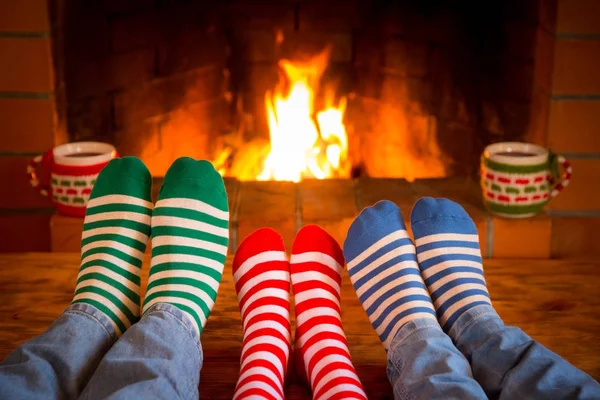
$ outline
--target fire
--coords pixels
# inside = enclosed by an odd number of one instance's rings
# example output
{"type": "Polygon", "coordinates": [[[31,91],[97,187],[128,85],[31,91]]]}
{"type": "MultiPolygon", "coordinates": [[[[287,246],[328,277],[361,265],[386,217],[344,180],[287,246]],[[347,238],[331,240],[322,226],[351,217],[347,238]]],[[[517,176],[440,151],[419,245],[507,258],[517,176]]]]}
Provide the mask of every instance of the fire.
{"type": "Polygon", "coordinates": [[[280,180],[297,182],[304,178],[324,179],[339,176],[347,176],[349,172],[348,155],[348,142],[346,130],[343,121],[346,104],[345,97],[335,104],[333,91],[328,91],[325,96],[325,108],[315,113],[315,99],[321,76],[326,67],[329,54],[327,49],[304,63],[281,60],[279,65],[284,75],[273,92],[266,92],[265,102],[270,134],[270,150],[263,164],[262,170],[256,178],[260,180],[280,180]]]}
{"type": "Polygon", "coordinates": [[[273,180],[298,182],[306,178],[323,179],[337,177],[349,177],[351,168],[348,155],[348,139],[344,119],[347,104],[345,96],[336,101],[335,92],[332,87],[327,87],[319,94],[320,80],[327,66],[331,48],[327,48],[320,53],[304,61],[292,61],[285,59],[279,61],[280,76],[279,81],[273,90],[265,93],[265,110],[268,124],[270,141],[266,141],[259,137],[248,141],[243,140],[243,131],[234,132],[226,137],[224,146],[217,150],[218,155],[212,163],[223,176],[233,176],[241,180],[273,180]]]}
{"type": "Polygon", "coordinates": [[[265,104],[269,126],[270,146],[268,153],[264,159],[260,173],[254,178],[258,180],[273,180],[297,182],[304,178],[312,178],[323,179],[338,176],[347,176],[349,172],[348,155],[348,139],[343,122],[347,99],[343,98],[336,105],[332,91],[327,92],[324,97],[325,108],[315,113],[315,100],[321,76],[327,65],[330,51],[326,50],[306,62],[294,62],[282,59],[279,63],[282,73],[278,84],[273,91],[268,91],[265,95],[265,104]]]}
{"type": "MultiPolygon", "coordinates": [[[[370,123],[365,132],[356,132],[356,125],[348,127],[352,135],[353,153],[349,157],[349,141],[344,120],[347,103],[345,96],[336,101],[336,94],[331,86],[321,85],[320,81],[327,66],[330,51],[329,47],[320,53],[304,61],[282,59],[279,63],[280,75],[278,84],[265,94],[265,110],[269,131],[269,140],[262,135],[250,135],[251,139],[246,139],[245,132],[253,132],[251,121],[249,131],[243,120],[238,129],[223,137],[222,142],[216,146],[214,164],[221,175],[234,177],[240,180],[273,180],[298,182],[304,179],[350,178],[350,159],[365,161],[356,165],[368,175],[374,177],[401,177],[411,181],[418,178],[433,178],[447,176],[446,166],[448,162],[434,135],[437,130],[437,120],[425,111],[420,103],[410,100],[410,107],[387,104],[376,99],[362,98],[361,103],[370,123]]],[[[405,83],[397,86],[395,94],[410,99],[407,87],[405,83]]],[[[278,36],[277,44],[284,40],[278,36]]]]}

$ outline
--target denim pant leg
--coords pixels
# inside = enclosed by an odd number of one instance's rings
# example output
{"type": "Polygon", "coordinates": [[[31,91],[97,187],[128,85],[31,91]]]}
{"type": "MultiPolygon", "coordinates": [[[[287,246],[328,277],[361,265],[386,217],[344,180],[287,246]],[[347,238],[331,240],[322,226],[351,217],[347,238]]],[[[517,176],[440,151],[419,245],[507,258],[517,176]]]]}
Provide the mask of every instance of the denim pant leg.
{"type": "Polygon", "coordinates": [[[450,333],[459,349],[470,362],[474,376],[491,399],[600,399],[600,385],[592,378],[534,340],[518,328],[505,325],[492,307],[487,305],[480,305],[467,310],[454,324],[450,333]]]}
{"type": "Polygon", "coordinates": [[[197,399],[199,395],[198,388],[202,363],[202,351],[198,335],[190,320],[181,310],[170,304],[160,303],[151,307],[138,323],[129,328],[104,357],[82,394],[80,398],[87,399],[107,398],[114,399],[129,399],[133,398],[146,399],[156,398],[163,399],[197,399]]]}
{"type": "Polygon", "coordinates": [[[428,319],[419,319],[408,323],[401,328],[392,341],[388,354],[388,378],[393,386],[395,399],[487,399],[486,395],[477,382],[473,379],[470,367],[467,361],[437,323],[428,319]]]}
{"type": "Polygon", "coordinates": [[[0,365],[0,399],[70,399],[78,397],[103,357],[117,338],[114,330],[108,318],[93,306],[81,303],[69,306],[61,316],[41,335],[28,341],[9,354],[0,365]]]}

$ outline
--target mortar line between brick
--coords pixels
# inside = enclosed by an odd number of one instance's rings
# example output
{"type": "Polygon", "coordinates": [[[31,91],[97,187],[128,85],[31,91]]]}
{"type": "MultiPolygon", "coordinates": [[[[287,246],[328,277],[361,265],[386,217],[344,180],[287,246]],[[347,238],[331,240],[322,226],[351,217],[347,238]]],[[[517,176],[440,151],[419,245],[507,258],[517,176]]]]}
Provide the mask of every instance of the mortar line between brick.
{"type": "Polygon", "coordinates": [[[557,33],[555,37],[559,40],[574,40],[595,41],[600,40],[600,34],[590,34],[570,33],[565,32],[563,33],[557,33]]]}
{"type": "Polygon", "coordinates": [[[55,208],[46,207],[34,208],[31,207],[27,208],[0,208],[0,215],[51,215],[56,212],[55,208]]]}
{"type": "Polygon", "coordinates": [[[239,227],[238,218],[241,199],[241,181],[235,181],[237,182],[235,187],[234,194],[233,209],[230,216],[230,222],[232,225],[230,243],[230,248],[231,254],[234,254],[237,249],[238,245],[239,227]]]}
{"type": "Polygon", "coordinates": [[[355,179],[354,181],[353,179],[353,185],[354,199],[357,211],[357,214],[361,212],[363,208],[360,188],[359,179],[355,179]]]}
{"type": "Polygon", "coordinates": [[[585,159],[596,160],[600,159],[600,153],[587,153],[567,152],[560,152],[560,156],[561,155],[570,160],[573,159],[585,159]]]}
{"type": "Polygon", "coordinates": [[[600,217],[600,209],[596,210],[550,210],[546,211],[546,214],[551,217],[592,217],[590,218],[600,217]]]}
{"type": "Polygon", "coordinates": [[[14,151],[0,151],[0,157],[34,157],[44,152],[42,151],[34,152],[22,151],[24,152],[14,151]]]}
{"type": "Polygon", "coordinates": [[[302,227],[303,222],[302,217],[302,202],[301,183],[295,183],[295,235],[302,227]]]}
{"type": "Polygon", "coordinates": [[[485,258],[493,258],[494,248],[494,222],[493,218],[489,216],[485,216],[486,220],[486,247],[485,258]]]}
{"type": "Polygon", "coordinates": [[[600,94],[550,94],[550,101],[600,101],[600,94]]]}
{"type": "Polygon", "coordinates": [[[7,39],[9,38],[14,39],[45,39],[50,37],[48,31],[0,31],[0,38],[7,39]]]}
{"type": "Polygon", "coordinates": [[[50,100],[54,97],[52,92],[30,92],[8,91],[0,91],[0,99],[21,99],[44,100],[50,100]]]}

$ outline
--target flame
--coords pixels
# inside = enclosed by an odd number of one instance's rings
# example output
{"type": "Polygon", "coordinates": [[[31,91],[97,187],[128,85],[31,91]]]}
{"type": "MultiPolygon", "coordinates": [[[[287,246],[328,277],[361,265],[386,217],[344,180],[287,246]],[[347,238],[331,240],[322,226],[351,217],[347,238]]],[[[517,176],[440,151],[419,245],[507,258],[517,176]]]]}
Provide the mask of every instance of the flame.
{"type": "Polygon", "coordinates": [[[266,93],[265,102],[270,134],[270,150],[256,179],[261,180],[277,180],[297,182],[304,178],[322,179],[349,175],[348,152],[348,140],[346,130],[343,122],[347,99],[343,98],[335,105],[334,92],[330,90],[325,93],[325,108],[315,113],[315,98],[319,85],[319,81],[326,67],[329,56],[329,48],[324,51],[305,62],[294,62],[287,60],[280,60],[279,65],[283,73],[282,79],[274,90],[266,93]]]}

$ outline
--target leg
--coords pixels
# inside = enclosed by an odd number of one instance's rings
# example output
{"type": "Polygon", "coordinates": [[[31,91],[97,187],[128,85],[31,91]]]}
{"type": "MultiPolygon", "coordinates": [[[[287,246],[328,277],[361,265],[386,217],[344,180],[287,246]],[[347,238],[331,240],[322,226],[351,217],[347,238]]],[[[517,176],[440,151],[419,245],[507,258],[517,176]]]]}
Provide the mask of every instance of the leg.
{"type": "Polygon", "coordinates": [[[470,361],[474,375],[491,398],[510,399],[534,398],[539,399],[600,399],[600,385],[591,377],[534,340],[517,327],[506,326],[491,306],[480,305],[468,310],[458,319],[449,333],[460,350],[470,361]]]}
{"type": "Polygon", "coordinates": [[[240,360],[240,372],[233,399],[262,398],[273,400],[284,400],[284,386],[290,351],[289,290],[290,286],[289,265],[282,238],[272,229],[260,229],[246,238],[237,250],[233,264],[234,281],[239,302],[244,335],[240,360]]]}
{"type": "Polygon", "coordinates": [[[366,395],[353,365],[345,334],[342,327],[340,298],[341,276],[344,260],[343,253],[336,241],[318,226],[306,226],[299,231],[294,241],[290,266],[292,284],[295,299],[296,323],[296,346],[304,362],[304,371],[312,389],[313,399],[367,399],[366,395]]]}
{"type": "Polygon", "coordinates": [[[79,271],[73,303],[44,334],[26,343],[8,356],[0,367],[0,397],[23,398],[73,398],[79,395],[103,356],[114,342],[139,316],[139,292],[141,260],[148,240],[152,207],[150,202],[151,180],[148,170],[138,159],[128,157],[112,160],[100,173],[89,200],[83,229],[81,266],[79,271]]]}
{"type": "Polygon", "coordinates": [[[417,247],[417,255],[425,282],[434,302],[440,322],[455,344],[470,362],[474,376],[490,398],[513,399],[526,398],[547,399],[576,398],[600,398],[600,386],[590,377],[536,342],[517,328],[505,326],[491,305],[484,277],[476,227],[468,215],[460,205],[445,199],[423,198],[415,206],[410,217],[417,247]]]}
{"type": "Polygon", "coordinates": [[[94,398],[101,397],[129,398],[134,397],[183,398],[198,397],[197,388],[202,357],[199,339],[216,299],[227,252],[229,218],[227,200],[222,179],[209,162],[180,157],[168,170],[152,215],[152,258],[142,320],[116,344],[102,361],[96,373],[84,391],[84,397],[94,398]]]}
{"type": "Polygon", "coordinates": [[[108,318],[93,306],[85,304],[73,304],[41,335],[23,344],[8,355],[0,365],[0,398],[23,399],[42,399],[77,398],[83,389],[102,358],[110,348],[117,338],[116,333],[108,318]]]}
{"type": "Polygon", "coordinates": [[[411,398],[446,399],[451,397],[465,399],[486,399],[483,390],[472,377],[471,369],[466,359],[453,345],[450,339],[442,330],[436,318],[435,311],[416,262],[415,247],[407,233],[401,213],[396,205],[388,201],[383,201],[362,211],[350,227],[344,247],[344,254],[348,262],[348,271],[355,290],[388,354],[388,375],[396,397],[402,399],[411,398]]]}
{"type": "Polygon", "coordinates": [[[198,387],[202,362],[202,350],[195,325],[181,310],[170,304],[161,303],[153,306],[146,312],[140,321],[129,328],[104,357],[81,395],[81,399],[112,398],[126,398],[198,399],[198,387]]]}

